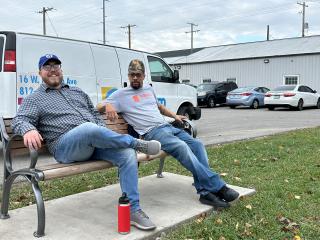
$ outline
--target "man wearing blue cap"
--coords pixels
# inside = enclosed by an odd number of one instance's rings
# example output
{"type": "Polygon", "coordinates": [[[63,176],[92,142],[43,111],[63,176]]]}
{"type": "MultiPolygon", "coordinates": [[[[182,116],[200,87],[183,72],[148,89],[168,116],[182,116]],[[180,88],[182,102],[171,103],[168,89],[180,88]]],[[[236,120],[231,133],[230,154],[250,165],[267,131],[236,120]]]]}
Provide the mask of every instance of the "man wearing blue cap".
{"type": "Polygon", "coordinates": [[[135,150],[149,154],[157,154],[160,150],[161,146],[158,141],[145,141],[136,139],[128,135],[119,134],[108,129],[97,110],[94,107],[89,97],[83,91],[76,87],[71,87],[63,83],[63,76],[61,68],[61,61],[56,55],[50,54],[46,54],[39,59],[39,74],[43,81],[40,87],[32,94],[26,97],[20,107],[16,116],[13,120],[12,125],[14,132],[23,135],[24,143],[26,147],[37,149],[41,148],[42,141],[45,140],[48,148],[58,162],[63,163],[69,163],[94,159],[108,160],[119,167],[120,179],[120,184],[123,192],[126,192],[130,201],[131,211],[135,218],[135,226],[144,230],[151,230],[156,227],[145,213],[141,209],[139,203],[138,181],[137,162],[135,150]]]}

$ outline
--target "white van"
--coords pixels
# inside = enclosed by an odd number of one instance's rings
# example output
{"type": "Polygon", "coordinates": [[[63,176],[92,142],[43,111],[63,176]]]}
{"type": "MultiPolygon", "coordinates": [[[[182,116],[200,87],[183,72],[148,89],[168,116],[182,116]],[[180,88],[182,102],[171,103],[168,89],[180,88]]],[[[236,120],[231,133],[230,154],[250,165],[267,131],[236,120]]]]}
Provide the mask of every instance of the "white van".
{"type": "Polygon", "coordinates": [[[179,74],[177,70],[173,71],[160,57],[149,53],[123,48],[82,41],[38,35],[14,32],[6,32],[0,32],[0,116],[9,117],[13,117],[22,101],[25,96],[31,93],[38,88],[42,80],[38,74],[38,59],[45,54],[55,54],[61,59],[65,83],[72,86],[78,86],[88,94],[95,105],[117,89],[127,85],[127,71],[130,60],[137,58],[144,62],[146,70],[146,81],[153,86],[160,102],[176,113],[187,116],[191,119],[199,119],[201,115],[201,110],[197,107],[197,99],[196,90],[192,87],[179,83],[179,74]]]}

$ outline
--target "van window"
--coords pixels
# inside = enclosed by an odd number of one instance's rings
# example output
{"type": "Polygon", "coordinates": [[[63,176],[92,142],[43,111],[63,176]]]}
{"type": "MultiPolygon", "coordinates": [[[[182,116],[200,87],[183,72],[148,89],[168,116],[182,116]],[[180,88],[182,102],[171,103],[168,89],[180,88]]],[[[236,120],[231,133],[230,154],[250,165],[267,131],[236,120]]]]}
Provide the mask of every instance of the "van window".
{"type": "Polygon", "coordinates": [[[2,66],[3,54],[4,42],[4,38],[2,37],[0,37],[0,71],[2,71],[2,66]]]}
{"type": "Polygon", "coordinates": [[[157,82],[171,82],[173,77],[172,75],[172,71],[168,66],[168,65],[164,63],[161,59],[150,56],[148,56],[149,68],[150,68],[151,76],[151,80],[157,82]]]}

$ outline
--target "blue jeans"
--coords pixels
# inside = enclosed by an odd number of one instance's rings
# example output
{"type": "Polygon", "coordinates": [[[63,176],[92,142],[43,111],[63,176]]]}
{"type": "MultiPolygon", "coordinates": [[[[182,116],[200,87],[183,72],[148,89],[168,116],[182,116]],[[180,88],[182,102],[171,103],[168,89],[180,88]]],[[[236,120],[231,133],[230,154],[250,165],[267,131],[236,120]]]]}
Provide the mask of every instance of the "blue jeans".
{"type": "Polygon", "coordinates": [[[95,160],[106,160],[119,167],[120,181],[122,192],[126,192],[130,201],[131,209],[132,212],[136,211],[140,209],[139,203],[138,180],[138,170],[136,153],[134,149],[137,143],[136,139],[128,135],[119,134],[107,128],[99,126],[91,122],[87,122],[80,125],[71,130],[64,135],[62,137],[57,146],[54,156],[57,161],[61,163],[70,163],[80,161],[84,161],[92,159],[95,160]]]}
{"type": "Polygon", "coordinates": [[[160,126],[153,129],[143,137],[147,140],[156,140],[160,142],[162,150],[168,153],[175,158],[187,169],[193,174],[194,182],[197,193],[203,195],[207,194],[210,192],[214,193],[220,190],[225,184],[218,174],[211,170],[208,163],[208,158],[206,150],[203,144],[197,139],[192,138],[190,135],[183,130],[174,127],[169,124],[165,124],[160,126]]]}

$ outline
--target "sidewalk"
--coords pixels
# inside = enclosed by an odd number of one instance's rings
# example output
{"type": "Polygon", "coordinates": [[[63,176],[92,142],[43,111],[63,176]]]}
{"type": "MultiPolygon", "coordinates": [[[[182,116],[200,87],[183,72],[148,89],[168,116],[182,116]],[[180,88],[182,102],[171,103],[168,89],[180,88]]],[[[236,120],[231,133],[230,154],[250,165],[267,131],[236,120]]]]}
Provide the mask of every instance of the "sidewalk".
{"type": "MultiPolygon", "coordinates": [[[[141,206],[154,222],[158,226],[156,230],[149,232],[138,230],[132,226],[130,235],[121,235],[117,233],[117,200],[121,194],[119,184],[112,185],[98,189],[69,196],[45,202],[46,210],[46,236],[39,239],[48,240],[59,240],[63,239],[74,240],[82,239],[93,240],[101,239],[116,240],[154,239],[163,232],[173,228],[203,213],[212,211],[211,207],[200,203],[192,185],[193,181],[191,177],[183,176],[165,172],[163,178],[158,178],[154,175],[144,177],[139,179],[139,187],[141,195],[141,206]]],[[[34,240],[33,232],[36,228],[37,222],[36,205],[26,207],[9,211],[11,218],[4,220],[0,220],[0,238],[8,240],[28,239],[34,240]]],[[[250,195],[256,192],[252,189],[233,187],[243,195],[250,195]]]]}

